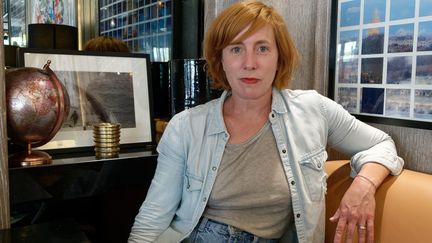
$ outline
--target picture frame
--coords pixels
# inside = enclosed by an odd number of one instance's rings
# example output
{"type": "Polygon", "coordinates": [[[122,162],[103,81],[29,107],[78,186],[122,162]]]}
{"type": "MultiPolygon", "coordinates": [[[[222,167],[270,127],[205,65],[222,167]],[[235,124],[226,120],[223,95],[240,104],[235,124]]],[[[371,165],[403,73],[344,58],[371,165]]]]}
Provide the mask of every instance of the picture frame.
{"type": "Polygon", "coordinates": [[[93,147],[93,125],[103,121],[115,123],[120,123],[120,147],[143,147],[154,144],[156,134],[154,129],[149,54],[109,52],[96,52],[25,48],[19,48],[18,65],[22,67],[32,67],[41,68],[50,60],[50,67],[66,88],[70,102],[70,111],[61,128],[51,141],[44,145],[37,148],[42,150],[59,151],[66,150],[70,151],[79,150],[85,150],[93,147]]]}
{"type": "Polygon", "coordinates": [[[332,0],[332,7],[329,66],[329,96],[359,119],[368,122],[427,129],[432,129],[432,0],[332,0]]]}
{"type": "Polygon", "coordinates": [[[35,0],[33,1],[28,1],[29,17],[31,23],[55,24],[59,24],[73,26],[77,26],[77,18],[76,13],[77,5],[74,0],[59,0],[55,1],[47,0],[35,0]]]}

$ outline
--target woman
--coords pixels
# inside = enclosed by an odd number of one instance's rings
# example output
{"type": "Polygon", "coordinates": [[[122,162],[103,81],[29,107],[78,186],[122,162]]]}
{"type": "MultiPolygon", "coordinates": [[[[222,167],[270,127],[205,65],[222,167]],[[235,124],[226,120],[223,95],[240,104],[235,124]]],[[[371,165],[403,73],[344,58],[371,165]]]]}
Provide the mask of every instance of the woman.
{"type": "Polygon", "coordinates": [[[146,198],[137,216],[129,238],[130,242],[308,242],[324,242],[326,175],[323,166],[327,158],[326,143],[346,153],[353,155],[351,163],[354,180],[344,196],[338,210],[330,219],[338,224],[334,242],[342,242],[344,233],[349,243],[355,230],[359,232],[360,242],[372,242],[374,235],[373,228],[375,204],[374,197],[375,190],[389,173],[396,175],[402,170],[403,160],[397,156],[393,142],[388,135],[355,119],[339,105],[313,91],[294,91],[286,89],[297,61],[297,53],[283,20],[272,8],[255,1],[232,4],[219,15],[208,29],[204,45],[204,53],[208,66],[208,72],[215,82],[216,86],[225,90],[221,97],[206,104],[181,112],[172,118],[158,146],[159,157],[157,170],[146,198]]]}

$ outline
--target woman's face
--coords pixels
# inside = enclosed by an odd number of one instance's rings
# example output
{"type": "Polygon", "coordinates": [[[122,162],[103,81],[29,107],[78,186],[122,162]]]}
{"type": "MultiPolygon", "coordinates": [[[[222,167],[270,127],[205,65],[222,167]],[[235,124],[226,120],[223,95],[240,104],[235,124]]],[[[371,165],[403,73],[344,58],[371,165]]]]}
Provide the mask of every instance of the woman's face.
{"type": "Polygon", "coordinates": [[[232,44],[224,48],[222,52],[222,64],[229,84],[232,90],[232,95],[244,99],[256,99],[266,95],[271,95],[272,85],[277,71],[278,51],[274,35],[273,28],[268,24],[241,42],[235,40],[245,32],[247,28],[237,35],[232,44]]]}

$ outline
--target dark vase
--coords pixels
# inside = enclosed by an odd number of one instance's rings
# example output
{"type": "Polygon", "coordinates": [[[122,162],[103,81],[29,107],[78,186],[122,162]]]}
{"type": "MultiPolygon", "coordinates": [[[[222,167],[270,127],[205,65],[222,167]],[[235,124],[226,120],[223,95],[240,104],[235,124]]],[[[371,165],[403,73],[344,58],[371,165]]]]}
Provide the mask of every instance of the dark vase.
{"type": "Polygon", "coordinates": [[[170,106],[170,95],[169,78],[170,80],[169,73],[169,62],[152,62],[151,64],[152,86],[153,95],[152,93],[153,100],[153,104],[154,110],[153,108],[154,117],[163,119],[171,117],[170,106]]]}
{"type": "Polygon", "coordinates": [[[206,75],[205,66],[206,61],[203,59],[175,59],[170,61],[170,90],[171,116],[172,116],[179,112],[184,110],[206,102],[219,96],[220,92],[212,88],[211,81],[206,75]]]}

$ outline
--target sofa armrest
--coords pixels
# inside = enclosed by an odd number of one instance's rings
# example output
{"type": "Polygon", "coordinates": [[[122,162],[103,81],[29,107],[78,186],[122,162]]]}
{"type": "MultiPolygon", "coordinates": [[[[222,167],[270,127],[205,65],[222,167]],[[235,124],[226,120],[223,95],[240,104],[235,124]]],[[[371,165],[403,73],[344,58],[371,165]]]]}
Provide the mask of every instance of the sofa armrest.
{"type": "MultiPolygon", "coordinates": [[[[432,238],[432,175],[404,169],[399,176],[388,176],[377,190],[376,195],[375,238],[375,242],[387,243],[410,242],[431,242],[432,238]]],[[[333,242],[336,225],[328,220],[335,212],[345,192],[353,180],[350,176],[350,168],[348,159],[341,161],[330,161],[326,162],[326,171],[328,175],[327,185],[326,206],[326,242],[333,242]]]]}

